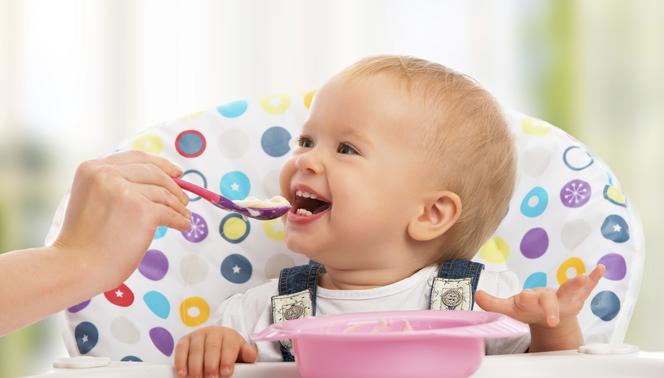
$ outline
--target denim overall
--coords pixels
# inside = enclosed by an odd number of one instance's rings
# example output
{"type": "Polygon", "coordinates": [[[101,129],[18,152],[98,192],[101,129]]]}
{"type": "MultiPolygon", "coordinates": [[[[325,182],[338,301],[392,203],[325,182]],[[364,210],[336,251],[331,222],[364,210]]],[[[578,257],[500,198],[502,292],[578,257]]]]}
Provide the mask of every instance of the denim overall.
{"type": "MultiPolygon", "coordinates": [[[[316,295],[319,277],[324,271],[324,266],[312,261],[308,264],[284,269],[280,272],[278,287],[279,295],[272,297],[272,319],[273,323],[316,315],[316,295]]],[[[434,280],[431,288],[429,308],[433,310],[472,310],[474,303],[474,296],[482,269],[485,265],[467,260],[450,260],[442,263],[437,276],[434,280]]],[[[290,340],[284,340],[279,343],[284,362],[291,362],[295,360],[291,352],[292,344],[290,340]]]]}

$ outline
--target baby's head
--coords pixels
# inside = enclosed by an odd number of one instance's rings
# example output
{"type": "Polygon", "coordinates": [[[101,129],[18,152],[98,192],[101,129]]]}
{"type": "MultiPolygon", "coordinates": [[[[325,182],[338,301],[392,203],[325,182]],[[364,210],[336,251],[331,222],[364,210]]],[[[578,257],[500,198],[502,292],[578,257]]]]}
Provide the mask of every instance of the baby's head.
{"type": "Polygon", "coordinates": [[[280,178],[282,193],[294,205],[286,220],[286,241],[289,248],[325,265],[341,269],[383,269],[398,266],[414,270],[438,261],[456,258],[470,259],[494,231],[507,211],[515,180],[515,154],[510,132],[495,99],[471,79],[440,65],[416,58],[399,56],[377,56],[363,59],[337,74],[317,92],[293,157],[283,167],[280,178]]]}

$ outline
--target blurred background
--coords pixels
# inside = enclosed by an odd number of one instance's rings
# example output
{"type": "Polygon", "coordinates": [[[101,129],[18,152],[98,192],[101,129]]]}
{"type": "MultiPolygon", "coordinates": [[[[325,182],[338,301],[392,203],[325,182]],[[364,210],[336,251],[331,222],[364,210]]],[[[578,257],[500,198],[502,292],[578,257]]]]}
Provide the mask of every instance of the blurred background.
{"type": "MultiPolygon", "coordinates": [[[[332,73],[369,54],[410,54],[437,61],[475,77],[506,105],[549,121],[573,134],[610,165],[641,214],[645,228],[648,253],[643,286],[626,341],[647,350],[664,350],[664,300],[657,282],[664,260],[660,247],[664,242],[662,187],[664,183],[664,8],[663,1],[554,0],[392,1],[298,1],[36,0],[0,0],[0,251],[41,245],[59,200],[66,192],[79,162],[106,153],[124,139],[156,123],[221,104],[228,100],[280,92],[301,92],[319,87],[332,73]]],[[[0,378],[47,371],[54,358],[67,355],[54,320],[50,319],[0,339],[0,378]]]]}

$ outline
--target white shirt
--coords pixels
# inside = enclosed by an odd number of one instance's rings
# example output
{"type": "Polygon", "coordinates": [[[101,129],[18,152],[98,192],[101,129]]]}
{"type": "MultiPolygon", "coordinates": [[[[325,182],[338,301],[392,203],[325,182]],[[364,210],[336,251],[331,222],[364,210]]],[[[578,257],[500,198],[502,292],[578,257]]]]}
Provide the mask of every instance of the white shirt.
{"type": "MultiPolygon", "coordinates": [[[[344,313],[403,310],[424,310],[429,308],[429,298],[432,283],[438,272],[438,266],[427,266],[411,276],[387,286],[363,290],[333,290],[317,287],[316,315],[330,315],[344,313]]],[[[218,313],[217,324],[234,329],[249,342],[251,335],[264,329],[272,324],[272,313],[271,298],[278,294],[278,280],[274,279],[264,284],[229,298],[221,304],[218,313]]],[[[477,288],[499,297],[509,297],[519,292],[518,282],[511,271],[493,271],[485,269],[480,276],[477,288]]],[[[505,354],[526,352],[530,344],[530,334],[521,337],[494,339],[487,340],[487,354],[505,354]]],[[[283,361],[278,342],[257,342],[258,361],[283,361]]],[[[474,311],[483,311],[476,305],[474,311]]]]}

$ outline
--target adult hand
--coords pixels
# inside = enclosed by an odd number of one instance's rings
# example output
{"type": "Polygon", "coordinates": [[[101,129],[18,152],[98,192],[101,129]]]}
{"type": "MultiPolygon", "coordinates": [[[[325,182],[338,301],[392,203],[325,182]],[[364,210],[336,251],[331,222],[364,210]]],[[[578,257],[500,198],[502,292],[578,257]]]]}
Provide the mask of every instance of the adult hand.
{"type": "Polygon", "coordinates": [[[136,269],[149,245],[158,226],[165,226],[183,231],[190,229],[191,212],[186,208],[188,198],[171,178],[182,175],[181,169],[165,159],[137,151],[113,154],[101,159],[86,161],[77,169],[62,229],[52,246],[61,254],[72,261],[80,263],[89,272],[100,271],[92,276],[98,281],[98,290],[109,290],[119,285],[136,269]]]}

